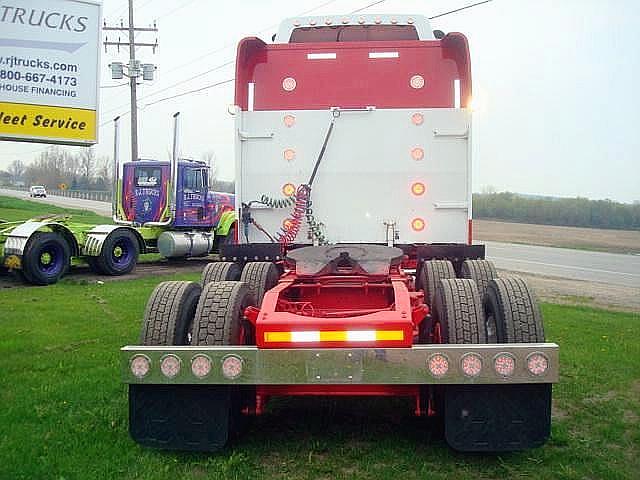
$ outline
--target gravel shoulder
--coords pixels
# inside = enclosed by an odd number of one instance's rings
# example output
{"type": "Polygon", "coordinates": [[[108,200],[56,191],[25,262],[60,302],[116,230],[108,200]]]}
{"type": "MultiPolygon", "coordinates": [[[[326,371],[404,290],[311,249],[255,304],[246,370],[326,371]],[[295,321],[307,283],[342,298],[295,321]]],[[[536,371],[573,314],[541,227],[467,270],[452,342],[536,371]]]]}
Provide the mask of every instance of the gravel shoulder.
{"type": "Polygon", "coordinates": [[[536,294],[541,301],[560,304],[577,305],[599,308],[618,311],[635,312],[640,313],[640,289],[631,287],[585,281],[538,275],[522,272],[516,272],[504,270],[499,270],[499,275],[518,275],[526,279],[533,288],[536,294]]]}
{"type": "Polygon", "coordinates": [[[615,253],[640,254],[640,231],[616,230],[557,226],[504,222],[489,220],[473,219],[473,226],[474,239],[478,241],[492,241],[504,243],[514,243],[599,251],[615,253]]]}

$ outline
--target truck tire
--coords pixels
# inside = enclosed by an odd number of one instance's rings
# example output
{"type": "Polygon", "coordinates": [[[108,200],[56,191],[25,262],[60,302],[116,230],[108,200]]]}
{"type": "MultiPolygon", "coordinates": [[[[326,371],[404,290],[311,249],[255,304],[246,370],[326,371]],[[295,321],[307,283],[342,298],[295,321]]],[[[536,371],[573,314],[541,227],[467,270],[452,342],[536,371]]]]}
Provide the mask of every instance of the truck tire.
{"type": "MultiPolygon", "coordinates": [[[[492,261],[485,260],[465,260],[461,267],[461,278],[468,278],[474,280],[478,288],[481,300],[484,299],[489,281],[498,277],[496,269],[492,261]]],[[[487,332],[488,343],[497,343],[495,322],[493,317],[489,318],[485,316],[487,332]]]]}
{"type": "Polygon", "coordinates": [[[277,284],[280,276],[278,269],[274,263],[268,262],[250,262],[245,265],[239,281],[247,283],[250,291],[258,307],[260,307],[265,293],[277,284]]]}
{"type": "Polygon", "coordinates": [[[533,343],[544,342],[545,338],[541,313],[534,294],[524,279],[515,276],[500,278],[494,278],[489,282],[483,303],[485,315],[488,323],[495,322],[497,342],[502,343],[533,343]]]}
{"type": "MultiPolygon", "coordinates": [[[[244,319],[244,310],[255,302],[247,284],[243,282],[227,281],[207,283],[204,288],[195,314],[192,345],[209,346],[251,345],[255,344],[255,336],[252,325],[244,319]]],[[[211,414],[217,419],[213,436],[217,439],[215,449],[222,448],[232,436],[238,435],[245,425],[247,417],[242,414],[243,409],[254,410],[256,397],[255,386],[249,385],[219,385],[210,387],[223,402],[218,403],[217,410],[211,414]]]]}
{"type": "Polygon", "coordinates": [[[24,250],[22,260],[22,274],[27,282],[36,285],[46,285],[55,283],[67,272],[70,262],[70,247],[62,235],[52,232],[35,232],[28,241],[24,250]]]}
{"type": "Polygon", "coordinates": [[[255,304],[253,297],[247,284],[243,282],[231,281],[223,281],[205,284],[194,317],[192,345],[239,345],[246,343],[241,331],[248,327],[242,323],[245,308],[255,304]]]}
{"type": "Polygon", "coordinates": [[[440,284],[436,291],[432,316],[433,328],[439,328],[439,336],[441,343],[460,344],[487,344],[487,336],[481,299],[476,284],[472,279],[440,279],[440,284]]]}
{"type": "Polygon", "coordinates": [[[167,281],[159,284],[148,299],[144,314],[143,325],[140,338],[141,344],[150,346],[167,345],[189,345],[191,328],[201,292],[199,283],[186,281],[167,281]]]}
{"type": "MultiPolygon", "coordinates": [[[[447,385],[445,391],[445,437],[449,445],[458,451],[473,452],[496,452],[522,450],[543,445],[550,435],[552,386],[548,383],[533,384],[473,385],[447,385]]],[[[493,317],[497,328],[497,342],[544,342],[541,316],[533,294],[523,279],[517,277],[493,278],[489,281],[483,304],[485,315],[493,317]]]]}
{"type": "Polygon", "coordinates": [[[130,273],[137,263],[140,248],[135,234],[128,230],[124,229],[118,229],[108,235],[103,244],[100,254],[95,259],[97,270],[101,273],[108,275],[116,276],[130,273]]]}
{"type": "Polygon", "coordinates": [[[418,285],[424,292],[425,302],[431,309],[434,304],[434,297],[440,281],[442,279],[450,279],[456,277],[453,265],[449,260],[429,260],[423,262],[422,267],[419,272],[418,285]]]}
{"type": "Polygon", "coordinates": [[[212,282],[229,281],[239,281],[242,271],[242,270],[238,264],[231,262],[213,262],[206,265],[203,271],[201,279],[201,284],[203,287],[212,282]]]}
{"type": "Polygon", "coordinates": [[[490,280],[498,277],[495,266],[492,261],[479,259],[473,260],[467,260],[463,261],[461,268],[460,277],[475,280],[481,299],[483,298],[490,280]]]}

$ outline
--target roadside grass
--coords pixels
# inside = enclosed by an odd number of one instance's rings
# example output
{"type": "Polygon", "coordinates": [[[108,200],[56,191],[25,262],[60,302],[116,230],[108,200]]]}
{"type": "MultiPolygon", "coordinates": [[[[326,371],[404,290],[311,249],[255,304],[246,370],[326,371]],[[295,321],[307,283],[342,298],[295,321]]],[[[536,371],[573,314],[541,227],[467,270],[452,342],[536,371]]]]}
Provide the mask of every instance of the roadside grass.
{"type": "Polygon", "coordinates": [[[75,223],[98,224],[107,223],[111,223],[111,219],[87,210],[83,210],[64,208],[48,204],[9,197],[4,196],[0,196],[0,221],[23,221],[34,217],[51,214],[67,214],[72,216],[71,221],[75,223]]]}
{"type": "MultiPolygon", "coordinates": [[[[543,304],[548,339],[561,345],[561,381],[554,389],[554,415],[551,439],[544,447],[523,452],[499,455],[459,454],[448,448],[437,429],[430,429],[429,422],[411,417],[411,405],[399,399],[276,399],[264,417],[253,420],[248,430],[230,449],[210,455],[155,451],[138,446],[128,437],[126,386],[120,383],[119,347],[137,343],[143,309],[150,292],[163,277],[113,282],[81,284],[67,279],[54,286],[0,289],[0,479],[173,479],[178,478],[281,479],[398,479],[493,479],[498,478],[573,479],[596,478],[619,479],[637,478],[640,471],[640,315],[585,308],[543,304]]],[[[170,278],[197,280],[199,274],[185,274],[170,278]]]]}

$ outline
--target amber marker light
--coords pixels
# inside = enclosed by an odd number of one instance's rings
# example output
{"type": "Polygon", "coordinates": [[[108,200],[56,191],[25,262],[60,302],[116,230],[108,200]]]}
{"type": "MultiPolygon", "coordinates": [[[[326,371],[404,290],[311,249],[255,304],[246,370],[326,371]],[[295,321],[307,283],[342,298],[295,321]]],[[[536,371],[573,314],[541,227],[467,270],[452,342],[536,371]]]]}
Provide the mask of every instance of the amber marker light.
{"type": "Polygon", "coordinates": [[[286,230],[290,230],[293,226],[293,220],[289,218],[286,218],[282,223],[282,227],[286,230]]]}
{"type": "Polygon", "coordinates": [[[295,157],[296,153],[295,154],[295,150],[291,149],[285,149],[283,153],[284,159],[288,161],[292,161],[295,157]]]}
{"type": "Polygon", "coordinates": [[[424,157],[424,151],[421,147],[416,147],[411,150],[411,156],[414,160],[418,161],[423,159],[424,157]]]}
{"type": "Polygon", "coordinates": [[[289,197],[294,195],[296,190],[294,185],[291,183],[286,183],[282,188],[282,192],[285,196],[289,197]]]}
{"type": "Polygon", "coordinates": [[[417,126],[422,124],[424,121],[424,116],[420,113],[414,113],[411,117],[412,123],[417,126]]]}
{"type": "Polygon", "coordinates": [[[423,231],[426,225],[425,222],[422,218],[414,218],[411,223],[411,226],[414,231],[423,231]]]}
{"type": "Polygon", "coordinates": [[[411,185],[411,190],[412,194],[416,196],[420,196],[424,194],[426,190],[425,184],[421,182],[416,182],[411,185]]]}

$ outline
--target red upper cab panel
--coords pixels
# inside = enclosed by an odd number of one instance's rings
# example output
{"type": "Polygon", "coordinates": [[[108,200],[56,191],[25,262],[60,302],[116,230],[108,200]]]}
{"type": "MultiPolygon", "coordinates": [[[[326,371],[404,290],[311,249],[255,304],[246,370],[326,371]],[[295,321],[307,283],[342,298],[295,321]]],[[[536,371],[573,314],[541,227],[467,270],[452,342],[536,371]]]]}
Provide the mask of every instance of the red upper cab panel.
{"type": "Polygon", "coordinates": [[[468,44],[465,36],[459,33],[450,33],[440,40],[419,40],[415,28],[405,25],[343,25],[334,27],[300,27],[292,30],[289,43],[267,44],[254,36],[240,41],[237,52],[235,102],[242,110],[303,110],[326,109],[336,106],[343,108],[358,108],[369,106],[380,108],[448,108],[467,106],[471,96],[471,79],[468,44]]]}

